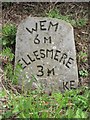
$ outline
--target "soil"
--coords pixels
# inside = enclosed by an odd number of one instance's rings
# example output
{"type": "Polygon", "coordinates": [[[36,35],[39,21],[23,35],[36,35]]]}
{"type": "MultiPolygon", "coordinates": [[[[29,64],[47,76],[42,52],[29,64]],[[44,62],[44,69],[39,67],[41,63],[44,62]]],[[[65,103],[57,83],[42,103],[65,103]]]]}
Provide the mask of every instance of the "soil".
{"type": "MultiPolygon", "coordinates": [[[[88,11],[89,7],[88,3],[82,2],[84,3],[74,3],[76,2],[68,3],[70,2],[64,3],[65,2],[53,3],[48,2],[42,3],[26,2],[10,3],[7,5],[8,4],[4,2],[2,6],[2,22],[3,24],[8,23],[12,23],[16,25],[17,26],[21,21],[29,16],[31,16],[35,17],[35,16],[39,17],[43,16],[43,17],[47,16],[47,13],[52,10],[55,9],[56,9],[63,15],[70,15],[71,19],[78,20],[76,19],[83,18],[88,19],[89,9],[88,11]]],[[[81,27],[74,27],[75,38],[75,42],[77,55],[78,71],[83,70],[81,69],[89,70],[88,62],[88,58],[86,62],[82,62],[82,60],[78,57],[80,57],[79,55],[80,51],[82,51],[88,54],[88,48],[89,40],[88,42],[89,36],[89,19],[87,23],[85,26],[81,27]]],[[[83,77],[79,75],[80,86],[81,85],[87,85],[89,81],[89,76],[85,77],[85,76],[83,77]]]]}

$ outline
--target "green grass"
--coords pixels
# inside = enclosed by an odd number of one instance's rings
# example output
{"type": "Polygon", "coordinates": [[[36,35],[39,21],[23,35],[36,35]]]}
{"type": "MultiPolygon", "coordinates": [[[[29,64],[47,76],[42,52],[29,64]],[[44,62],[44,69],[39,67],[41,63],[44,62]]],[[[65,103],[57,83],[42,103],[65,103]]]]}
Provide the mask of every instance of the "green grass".
{"type": "Polygon", "coordinates": [[[50,96],[49,96],[46,94],[42,94],[38,91],[33,91],[28,94],[15,94],[9,91],[9,94],[8,94],[4,91],[0,92],[0,97],[3,98],[6,96],[8,96],[5,98],[8,98],[6,103],[3,103],[2,106],[3,109],[6,109],[6,111],[0,116],[5,119],[7,118],[11,118],[15,117],[20,118],[88,118],[89,116],[88,117],[90,110],[90,105],[89,103],[90,99],[90,95],[89,97],[90,92],[89,88],[82,88],[75,90],[67,91],[64,93],[63,94],[59,92],[55,93],[54,93],[50,96]]]}
{"type": "Polygon", "coordinates": [[[88,75],[88,71],[84,69],[80,70],[79,71],[79,75],[83,77],[87,77],[88,75]]]}
{"type": "Polygon", "coordinates": [[[88,56],[87,53],[82,51],[80,51],[78,55],[79,59],[80,60],[82,60],[80,61],[84,63],[87,62],[88,58],[87,60],[88,56]]]}
{"type": "Polygon", "coordinates": [[[46,12],[47,17],[55,18],[63,20],[71,24],[72,26],[77,27],[81,27],[85,26],[88,21],[87,19],[83,18],[78,19],[74,20],[76,19],[71,19],[71,15],[63,15],[60,13],[59,12],[56,8],[55,10],[52,10],[47,13],[46,12]]]}
{"type": "Polygon", "coordinates": [[[3,47],[12,47],[10,46],[15,44],[16,32],[16,26],[13,24],[5,24],[2,28],[2,43],[3,47]]]}

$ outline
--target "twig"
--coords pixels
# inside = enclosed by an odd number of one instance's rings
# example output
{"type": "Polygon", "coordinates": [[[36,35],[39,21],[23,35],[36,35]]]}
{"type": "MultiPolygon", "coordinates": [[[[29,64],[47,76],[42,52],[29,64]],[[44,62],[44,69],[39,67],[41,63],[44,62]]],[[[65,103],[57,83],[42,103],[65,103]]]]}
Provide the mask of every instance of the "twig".
{"type": "Polygon", "coordinates": [[[6,102],[6,99],[4,99],[0,98],[1,103],[2,102],[6,102]]]}
{"type": "Polygon", "coordinates": [[[15,93],[18,93],[17,89],[16,89],[13,87],[12,86],[9,82],[8,85],[9,85],[11,90],[15,93]]]}
{"type": "Polygon", "coordinates": [[[3,84],[2,79],[2,77],[5,75],[3,74],[0,79],[1,79],[0,83],[1,83],[2,88],[5,90],[8,95],[10,95],[8,89],[7,91],[3,84]]]}

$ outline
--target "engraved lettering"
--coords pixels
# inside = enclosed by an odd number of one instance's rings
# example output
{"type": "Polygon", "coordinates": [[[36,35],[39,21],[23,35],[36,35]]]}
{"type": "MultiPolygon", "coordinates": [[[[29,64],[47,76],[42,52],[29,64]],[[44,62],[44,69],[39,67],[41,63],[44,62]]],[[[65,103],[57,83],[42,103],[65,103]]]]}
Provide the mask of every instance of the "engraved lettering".
{"type": "Polygon", "coordinates": [[[48,38],[44,37],[44,43],[47,43],[48,40],[50,44],[51,42],[51,36],[48,38]]]}
{"type": "Polygon", "coordinates": [[[44,75],[43,68],[43,66],[39,65],[37,66],[38,70],[39,68],[37,76],[41,77],[42,76],[44,75]]]}
{"type": "Polygon", "coordinates": [[[54,58],[57,62],[58,60],[58,52],[60,55],[61,51],[57,50],[56,51],[54,58]]]}
{"type": "Polygon", "coordinates": [[[45,52],[44,54],[45,50],[44,49],[40,49],[41,58],[45,58],[45,52]]]}
{"type": "Polygon", "coordinates": [[[53,48],[52,50],[48,50],[47,48],[46,53],[46,57],[49,57],[49,53],[51,53],[51,59],[53,59],[53,48]]]}
{"type": "Polygon", "coordinates": [[[39,60],[41,59],[37,56],[40,56],[36,53],[39,52],[37,50],[33,52],[37,60],[39,60]]]}
{"type": "Polygon", "coordinates": [[[75,83],[75,81],[70,81],[70,89],[75,89],[74,85],[75,83]]]}
{"type": "Polygon", "coordinates": [[[36,22],[35,27],[34,29],[33,27],[31,32],[26,26],[26,30],[30,33],[31,33],[32,35],[33,31],[37,31],[37,24],[36,22]]]}
{"type": "Polygon", "coordinates": [[[38,36],[38,34],[37,34],[34,40],[34,41],[35,44],[39,44],[40,42],[41,41],[37,38],[38,36]]]}
{"type": "Polygon", "coordinates": [[[48,32],[51,28],[52,27],[50,26],[55,27],[55,33],[57,31],[58,27],[58,23],[53,24],[50,20],[49,28],[48,26],[48,32]]]}
{"type": "Polygon", "coordinates": [[[46,76],[50,76],[50,75],[52,72],[54,76],[55,74],[54,68],[50,70],[48,68],[48,73],[47,71],[48,75],[46,76]]]}
{"type": "Polygon", "coordinates": [[[28,64],[22,57],[22,61],[27,65],[30,65],[32,63],[28,62],[28,64]]]}
{"type": "Polygon", "coordinates": [[[66,89],[69,90],[68,85],[67,87],[68,83],[69,82],[63,82],[63,89],[66,90],[66,89]]]}
{"type": "Polygon", "coordinates": [[[22,67],[22,69],[25,69],[26,67],[27,66],[23,66],[23,63],[22,65],[21,60],[18,60],[18,63],[20,63],[22,67]]]}
{"type": "Polygon", "coordinates": [[[65,59],[67,59],[67,54],[65,53],[64,52],[60,60],[58,61],[61,62],[62,62],[63,59],[63,64],[65,64],[65,59]]]}
{"type": "Polygon", "coordinates": [[[41,21],[40,22],[40,30],[46,30],[45,26],[44,28],[45,25],[43,24],[47,21],[45,20],[41,21]]]}
{"type": "Polygon", "coordinates": [[[74,59],[70,57],[67,62],[66,65],[66,67],[70,69],[71,66],[68,66],[71,64],[73,64],[71,63],[75,60],[74,59]]]}
{"type": "Polygon", "coordinates": [[[32,59],[27,53],[27,56],[31,62],[34,62],[35,60],[36,59],[32,59]]]}

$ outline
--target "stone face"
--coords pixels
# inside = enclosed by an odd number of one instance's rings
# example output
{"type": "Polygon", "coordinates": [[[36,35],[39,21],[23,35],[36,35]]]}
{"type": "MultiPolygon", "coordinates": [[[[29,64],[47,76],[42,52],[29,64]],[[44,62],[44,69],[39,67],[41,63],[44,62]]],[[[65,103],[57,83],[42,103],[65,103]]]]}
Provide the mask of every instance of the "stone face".
{"type": "Polygon", "coordinates": [[[33,84],[32,83],[33,88],[38,88],[36,87],[41,86],[44,90],[49,91],[53,91],[53,90],[57,91],[57,90],[61,91],[69,89],[76,88],[78,85],[78,76],[76,60],[76,55],[74,39],[73,27],[68,23],[67,23],[64,21],[52,18],[38,17],[28,17],[27,19],[23,20],[19,26],[18,27],[16,39],[16,48],[15,59],[15,63],[20,62],[18,63],[22,64],[23,70],[21,73],[19,82],[22,84],[24,84],[28,90],[31,86],[31,81],[33,84]]]}

